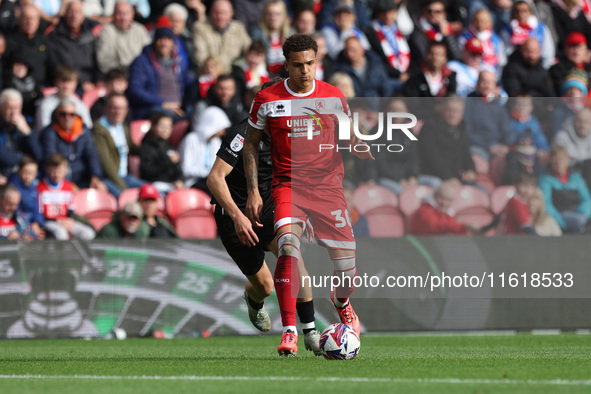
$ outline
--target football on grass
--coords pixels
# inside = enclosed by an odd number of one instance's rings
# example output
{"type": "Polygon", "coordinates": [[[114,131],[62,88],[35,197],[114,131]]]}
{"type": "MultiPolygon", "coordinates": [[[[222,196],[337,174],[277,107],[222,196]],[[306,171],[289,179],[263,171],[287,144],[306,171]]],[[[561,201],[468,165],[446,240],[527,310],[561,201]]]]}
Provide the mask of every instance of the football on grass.
{"type": "Polygon", "coordinates": [[[356,357],[360,348],[360,339],[356,332],[348,325],[341,323],[335,323],[326,328],[322,333],[320,339],[320,348],[323,356],[328,359],[335,360],[350,360],[356,357]]]}

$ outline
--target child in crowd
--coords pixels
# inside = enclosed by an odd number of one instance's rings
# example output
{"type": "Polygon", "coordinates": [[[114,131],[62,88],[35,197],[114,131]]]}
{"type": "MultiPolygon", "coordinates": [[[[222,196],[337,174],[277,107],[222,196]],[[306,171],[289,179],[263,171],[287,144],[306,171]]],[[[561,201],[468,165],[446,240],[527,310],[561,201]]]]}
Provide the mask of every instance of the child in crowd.
{"type": "Polygon", "coordinates": [[[45,228],[50,233],[58,240],[67,240],[71,237],[76,239],[91,240],[95,238],[95,233],[92,227],[80,221],[75,218],[73,200],[75,192],[75,185],[65,179],[68,171],[68,161],[64,156],[58,153],[54,153],[47,159],[46,171],[47,175],[40,183],[38,187],[39,197],[39,208],[45,219],[45,228]]]}
{"type": "Polygon", "coordinates": [[[499,219],[499,225],[497,228],[497,234],[502,235],[527,234],[536,234],[533,225],[528,204],[529,199],[533,196],[537,187],[537,178],[530,174],[523,172],[516,177],[514,184],[516,189],[515,194],[508,202],[504,209],[501,213],[499,219]]]}
{"type": "Polygon", "coordinates": [[[199,97],[203,98],[207,97],[209,89],[214,85],[218,77],[222,72],[222,65],[219,59],[215,57],[210,57],[205,60],[198,79],[199,93],[199,97]]]}
{"type": "Polygon", "coordinates": [[[510,117],[511,131],[510,144],[515,144],[522,134],[528,133],[531,139],[533,144],[537,149],[537,157],[544,165],[547,161],[549,156],[549,146],[547,138],[543,132],[539,122],[535,115],[533,114],[534,108],[533,98],[528,94],[519,94],[510,100],[510,117]]]}
{"type": "Polygon", "coordinates": [[[21,200],[18,209],[22,216],[26,220],[30,233],[37,239],[45,239],[44,221],[45,220],[39,209],[38,192],[38,182],[37,178],[38,172],[38,163],[28,156],[23,156],[19,163],[18,171],[10,176],[9,183],[18,189],[21,194],[21,200]]]}
{"type": "Polygon", "coordinates": [[[140,175],[141,179],[151,182],[159,191],[163,196],[171,190],[184,187],[183,178],[183,174],[180,163],[180,155],[171,144],[167,141],[172,133],[173,127],[173,121],[171,117],[162,113],[157,113],[151,117],[151,127],[142,141],[139,152],[140,160],[140,175]]]}
{"type": "Polygon", "coordinates": [[[244,80],[246,88],[250,89],[255,86],[261,85],[269,80],[269,74],[267,70],[264,44],[259,41],[253,41],[246,53],[243,59],[240,59],[237,64],[244,72],[244,80]]]}

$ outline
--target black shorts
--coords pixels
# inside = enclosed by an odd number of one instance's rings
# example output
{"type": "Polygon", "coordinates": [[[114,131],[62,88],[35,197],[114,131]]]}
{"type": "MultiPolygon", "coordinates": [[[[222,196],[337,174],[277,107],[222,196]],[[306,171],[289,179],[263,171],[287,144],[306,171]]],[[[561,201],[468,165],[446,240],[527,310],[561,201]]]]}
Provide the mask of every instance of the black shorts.
{"type": "Polygon", "coordinates": [[[265,251],[269,251],[266,247],[274,238],[274,214],[273,210],[269,210],[261,215],[261,222],[264,226],[255,230],[260,242],[250,248],[241,243],[235,230],[234,223],[230,216],[221,213],[220,209],[216,209],[215,214],[215,218],[220,238],[225,248],[230,256],[240,269],[244,275],[250,276],[256,274],[261,268],[264,261],[265,251]]]}

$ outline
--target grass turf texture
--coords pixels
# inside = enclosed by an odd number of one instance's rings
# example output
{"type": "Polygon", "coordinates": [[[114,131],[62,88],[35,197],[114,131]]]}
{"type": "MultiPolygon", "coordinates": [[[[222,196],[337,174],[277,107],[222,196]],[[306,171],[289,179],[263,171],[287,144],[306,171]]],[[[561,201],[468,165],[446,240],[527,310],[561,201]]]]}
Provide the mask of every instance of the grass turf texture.
{"type": "Polygon", "coordinates": [[[302,393],[306,392],[371,393],[392,392],[411,393],[591,393],[591,335],[541,335],[519,334],[511,336],[480,336],[458,335],[443,336],[407,335],[362,336],[360,355],[353,361],[329,361],[305,351],[301,336],[298,357],[280,358],[275,351],[280,336],[236,337],[160,340],[153,339],[103,340],[26,340],[2,341],[0,348],[0,393],[77,393],[174,393],[237,392],[302,393]]]}

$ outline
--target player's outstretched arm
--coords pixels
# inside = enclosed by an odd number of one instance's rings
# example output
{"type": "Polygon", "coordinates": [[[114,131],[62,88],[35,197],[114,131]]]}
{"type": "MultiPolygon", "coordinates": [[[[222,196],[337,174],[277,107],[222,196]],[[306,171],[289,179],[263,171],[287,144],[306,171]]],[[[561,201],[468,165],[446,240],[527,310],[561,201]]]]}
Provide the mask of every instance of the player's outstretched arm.
{"type": "Polygon", "coordinates": [[[259,242],[258,236],[254,232],[250,221],[242,212],[236,204],[232,197],[225,178],[233,170],[232,166],[223,160],[217,157],[211,170],[207,180],[207,184],[210,191],[218,203],[230,217],[234,223],[236,232],[242,244],[249,246],[253,246],[259,242]]]}
{"type": "Polygon", "coordinates": [[[263,136],[263,131],[256,129],[248,124],[243,149],[243,155],[244,169],[247,185],[248,196],[246,208],[246,215],[254,226],[261,226],[259,217],[263,207],[263,202],[258,189],[258,157],[259,145],[263,136]]]}

